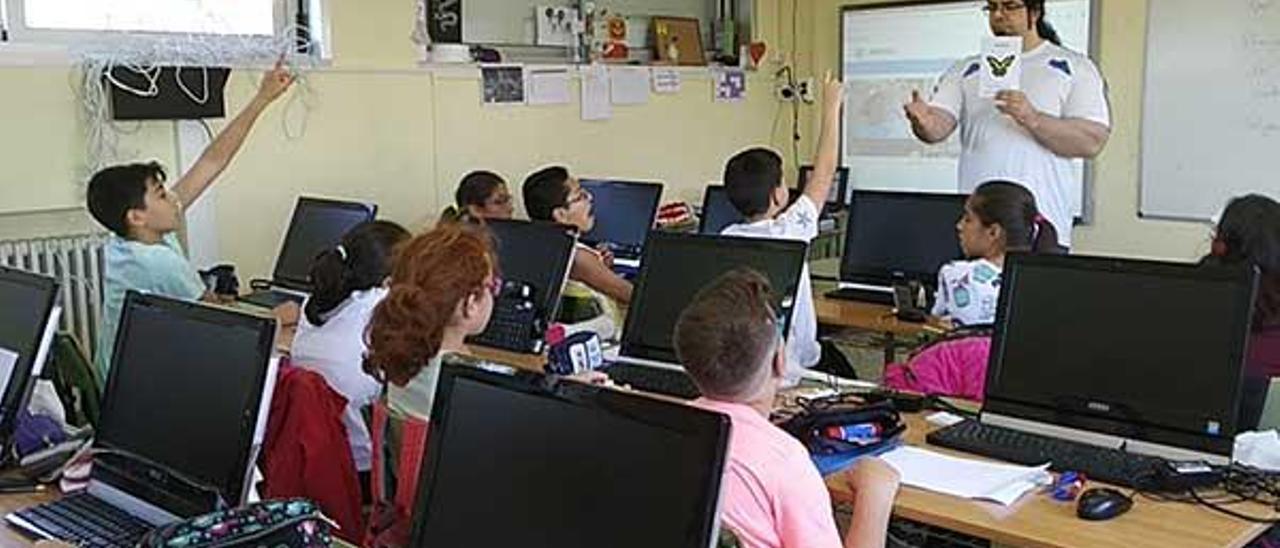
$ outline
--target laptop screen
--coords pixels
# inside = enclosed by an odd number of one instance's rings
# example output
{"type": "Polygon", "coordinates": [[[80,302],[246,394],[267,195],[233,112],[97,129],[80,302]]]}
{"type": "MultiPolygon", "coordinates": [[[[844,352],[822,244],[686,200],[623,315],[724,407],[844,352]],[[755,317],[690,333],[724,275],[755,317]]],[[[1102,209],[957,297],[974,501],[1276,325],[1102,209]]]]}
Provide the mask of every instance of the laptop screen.
{"type": "Polygon", "coordinates": [[[690,406],[568,381],[551,384],[540,375],[509,376],[447,363],[441,372],[417,499],[411,546],[552,546],[564,548],[591,547],[704,547],[712,545],[729,429],[727,417],[690,406]]]}
{"type": "Polygon", "coordinates": [[[840,276],[842,281],[890,286],[897,278],[920,281],[928,285],[934,285],[941,265],[964,256],[958,241],[956,225],[964,213],[965,195],[853,191],[846,229],[846,236],[840,276]]]}
{"type": "Polygon", "coordinates": [[[677,364],[673,340],[674,326],[683,309],[701,289],[723,274],[740,267],[752,268],[766,276],[781,300],[777,305],[789,330],[796,294],[802,281],[801,276],[807,253],[806,243],[796,241],[653,232],[650,237],[629,308],[623,335],[622,354],[628,357],[677,364]]]}
{"type": "MultiPolygon", "coordinates": [[[[266,385],[274,334],[274,320],[132,292],[126,296],[112,367],[106,387],[96,443],[101,447],[142,457],[216,490],[232,507],[243,502],[246,475],[252,464],[252,444],[266,385]]],[[[102,468],[104,480],[126,491],[180,517],[212,511],[207,493],[192,492],[191,487],[175,480],[159,481],[135,459],[112,459],[113,467],[94,466],[95,479],[102,468]]]]}
{"type": "Polygon", "coordinates": [[[581,180],[581,186],[592,194],[595,225],[591,231],[582,235],[582,241],[594,246],[605,242],[621,251],[639,253],[645,245],[646,237],[654,225],[663,187],[655,183],[591,180],[581,180]]]}
{"type": "Polygon", "coordinates": [[[705,188],[699,231],[702,234],[718,235],[728,226],[742,222],[746,220],[730,201],[724,186],[718,185],[712,185],[705,188]]]}
{"type": "Polygon", "coordinates": [[[1203,451],[1230,454],[1234,435],[1241,430],[1242,379],[1254,289],[1254,274],[1251,270],[1098,258],[1012,255],[1006,263],[986,390],[984,411],[1203,451]]]}
{"type": "MultiPolygon", "coordinates": [[[[848,205],[850,197],[848,191],[849,167],[839,167],[836,172],[835,179],[832,187],[828,195],[827,204],[840,205],[848,205]]],[[[797,188],[802,192],[806,189],[809,179],[812,174],[814,168],[810,165],[800,167],[798,183],[797,188]]]]}
{"type": "Polygon", "coordinates": [[[300,197],[297,202],[273,273],[273,282],[291,289],[306,290],[310,289],[310,272],[314,259],[321,251],[337,245],[345,234],[357,225],[375,219],[376,206],[368,204],[304,197],[300,197]]]}
{"type": "Polygon", "coordinates": [[[535,293],[534,298],[548,321],[555,317],[577,238],[574,229],[558,224],[509,220],[488,220],[486,225],[493,235],[499,264],[499,273],[504,281],[517,281],[533,286],[535,293]]]}
{"type": "Polygon", "coordinates": [[[0,402],[0,439],[6,439],[13,429],[13,421],[16,411],[25,407],[34,382],[31,377],[43,344],[48,344],[45,337],[53,312],[58,294],[58,285],[53,279],[0,265],[0,394],[4,394],[0,402]]]}

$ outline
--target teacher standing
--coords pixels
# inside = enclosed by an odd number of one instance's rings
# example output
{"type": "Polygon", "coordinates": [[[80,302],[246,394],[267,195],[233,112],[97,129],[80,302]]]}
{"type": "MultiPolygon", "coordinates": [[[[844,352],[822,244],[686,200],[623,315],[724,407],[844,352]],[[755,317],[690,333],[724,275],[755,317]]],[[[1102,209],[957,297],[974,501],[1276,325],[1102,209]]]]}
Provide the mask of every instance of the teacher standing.
{"type": "Polygon", "coordinates": [[[1040,211],[1056,229],[1059,246],[1065,251],[1071,247],[1073,173],[1071,159],[1092,158],[1101,152],[1110,135],[1110,112],[1103,79],[1095,64],[1086,55],[1064,48],[1054,28],[1045,20],[1045,0],[1005,0],[988,2],[982,9],[987,13],[991,30],[996,36],[1023,37],[1021,91],[1004,90],[992,98],[980,97],[981,59],[976,55],[960,61],[942,76],[927,103],[916,90],[905,110],[915,136],[929,144],[945,141],[959,126],[962,148],[959,164],[960,189],[968,193],[987,180],[1006,180],[1022,184],[1034,194],[1040,211]]]}

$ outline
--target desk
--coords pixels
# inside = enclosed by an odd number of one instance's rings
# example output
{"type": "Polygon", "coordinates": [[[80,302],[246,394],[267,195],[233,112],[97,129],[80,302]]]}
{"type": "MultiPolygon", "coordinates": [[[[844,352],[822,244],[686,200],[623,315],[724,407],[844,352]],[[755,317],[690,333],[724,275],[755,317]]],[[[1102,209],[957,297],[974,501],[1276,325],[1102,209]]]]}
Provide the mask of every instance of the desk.
{"type": "MultiPolygon", "coordinates": [[[[1209,546],[1236,547],[1243,546],[1266,530],[1268,526],[1249,523],[1222,515],[1206,508],[1185,504],[1156,502],[1137,496],[1133,510],[1117,518],[1104,522],[1086,522],[1075,517],[1075,503],[1058,503],[1040,493],[1030,493],[1009,508],[994,503],[973,501],[903,486],[894,502],[895,516],[1015,546],[1061,547],[1209,546]]],[[[925,436],[933,428],[919,415],[903,415],[909,426],[904,438],[909,444],[926,447],[925,436]]],[[[851,502],[851,494],[841,479],[829,479],[828,486],[834,501],[851,502]]],[[[1235,508],[1257,515],[1267,515],[1267,508],[1257,504],[1243,504],[1235,508]]],[[[969,458],[975,456],[931,447],[935,450],[969,458]]]]}
{"type": "Polygon", "coordinates": [[[475,357],[505,365],[509,365],[518,369],[542,373],[547,362],[546,356],[541,354],[534,355],[518,353],[477,345],[468,345],[468,352],[475,357]]]}

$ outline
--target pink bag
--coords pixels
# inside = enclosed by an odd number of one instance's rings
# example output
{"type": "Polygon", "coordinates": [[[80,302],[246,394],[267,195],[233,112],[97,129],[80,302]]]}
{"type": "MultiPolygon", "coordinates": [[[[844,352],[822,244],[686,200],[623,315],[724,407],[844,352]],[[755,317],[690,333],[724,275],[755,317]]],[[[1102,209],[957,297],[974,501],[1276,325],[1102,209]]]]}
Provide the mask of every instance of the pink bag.
{"type": "Polygon", "coordinates": [[[927,394],[961,398],[977,401],[983,401],[991,339],[990,335],[973,335],[939,342],[926,347],[904,364],[892,364],[886,367],[884,384],[890,388],[927,394]]]}

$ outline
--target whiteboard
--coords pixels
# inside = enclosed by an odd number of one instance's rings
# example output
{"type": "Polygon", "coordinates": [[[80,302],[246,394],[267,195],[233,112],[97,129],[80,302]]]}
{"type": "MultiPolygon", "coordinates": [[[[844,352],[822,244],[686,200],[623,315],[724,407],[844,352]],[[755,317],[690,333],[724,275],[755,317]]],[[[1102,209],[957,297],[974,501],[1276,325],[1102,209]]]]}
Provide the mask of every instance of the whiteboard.
{"type": "MultiPolygon", "coordinates": [[[[842,142],[844,164],[850,167],[850,186],[858,189],[923,192],[958,193],[959,129],[946,141],[932,146],[914,138],[902,108],[914,89],[927,96],[940,76],[960,59],[980,52],[982,39],[990,35],[987,17],[982,11],[985,1],[966,1],[846,8],[842,20],[842,77],[848,88],[842,142]]],[[[1091,52],[1093,8],[1091,0],[1047,0],[1046,19],[1055,27],[1067,48],[1087,54],[1091,52]]],[[[1084,212],[1086,169],[1083,160],[1074,160],[1073,212],[1079,216],[1084,212]]]]}
{"type": "MultiPolygon", "coordinates": [[[[552,0],[463,0],[463,39],[466,43],[479,44],[532,45],[536,40],[536,28],[535,9],[542,7],[578,7],[578,1],[552,0]]],[[[645,18],[656,15],[699,18],[705,34],[715,14],[712,0],[595,0],[596,6],[621,14],[628,18],[645,18]]]]}
{"type": "Polygon", "coordinates": [[[1195,220],[1210,220],[1232,196],[1253,192],[1280,196],[1280,78],[1280,0],[1150,0],[1142,127],[1141,212],[1143,216],[1195,220]]]}

